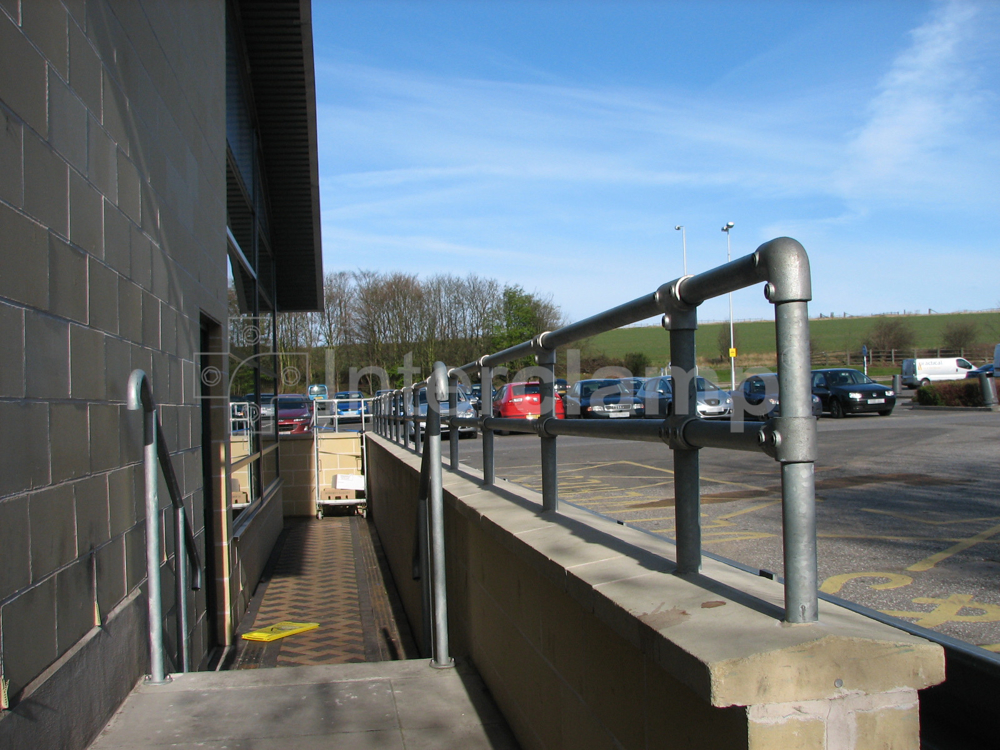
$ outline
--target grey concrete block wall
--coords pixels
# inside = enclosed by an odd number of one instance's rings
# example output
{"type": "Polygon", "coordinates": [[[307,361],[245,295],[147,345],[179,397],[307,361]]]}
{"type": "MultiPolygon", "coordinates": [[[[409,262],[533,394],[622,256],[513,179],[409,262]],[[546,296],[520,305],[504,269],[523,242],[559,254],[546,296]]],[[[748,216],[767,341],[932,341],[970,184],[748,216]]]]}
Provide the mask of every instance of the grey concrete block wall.
{"type": "MultiPolygon", "coordinates": [[[[39,689],[37,679],[60,680],[60,666],[83,641],[117,661],[103,666],[87,689],[101,692],[101,680],[130,675],[145,661],[144,638],[113,628],[99,638],[87,634],[133,594],[145,578],[141,459],[141,415],[125,408],[125,382],[134,366],[146,369],[169,420],[175,460],[198,534],[202,534],[199,411],[193,375],[202,314],[222,323],[226,320],[225,105],[225,0],[178,4],[167,0],[48,0],[41,2],[0,1],[0,309],[0,343],[5,359],[0,379],[0,668],[13,696],[39,689]]],[[[192,627],[201,648],[205,644],[204,597],[192,627]]],[[[0,746],[10,715],[0,714],[0,746]]]]}

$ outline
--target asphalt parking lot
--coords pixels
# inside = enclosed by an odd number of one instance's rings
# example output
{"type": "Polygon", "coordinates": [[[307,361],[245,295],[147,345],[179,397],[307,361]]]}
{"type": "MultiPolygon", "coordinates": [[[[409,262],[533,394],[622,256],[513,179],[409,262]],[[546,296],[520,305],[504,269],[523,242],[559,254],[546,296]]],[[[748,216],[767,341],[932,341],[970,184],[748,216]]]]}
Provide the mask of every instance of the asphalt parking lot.
{"type": "MultiPolygon", "coordinates": [[[[822,590],[1000,653],[1000,412],[915,410],[902,401],[891,416],[861,415],[840,420],[820,419],[818,426],[819,447],[816,474],[819,579],[822,590]]],[[[663,536],[672,537],[674,527],[672,454],[664,445],[563,437],[558,440],[560,498],[663,536]]],[[[778,463],[763,455],[708,449],[701,450],[703,541],[705,550],[782,576],[780,475],[778,463]]],[[[527,434],[496,437],[496,475],[538,491],[541,487],[538,439],[527,434]]],[[[481,468],[480,441],[462,440],[461,462],[481,468]]]]}

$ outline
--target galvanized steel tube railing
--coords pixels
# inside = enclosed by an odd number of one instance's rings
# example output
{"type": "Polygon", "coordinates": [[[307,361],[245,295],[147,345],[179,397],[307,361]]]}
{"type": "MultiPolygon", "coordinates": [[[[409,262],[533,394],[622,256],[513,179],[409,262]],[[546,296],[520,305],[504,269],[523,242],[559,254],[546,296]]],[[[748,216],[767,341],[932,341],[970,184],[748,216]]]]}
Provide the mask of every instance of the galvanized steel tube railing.
{"type": "Polygon", "coordinates": [[[175,575],[175,591],[177,614],[178,667],[183,673],[191,670],[190,640],[189,636],[188,581],[187,563],[191,565],[193,576],[190,586],[191,590],[200,590],[202,583],[202,572],[193,532],[186,518],[186,511],[165,440],[148,378],[144,371],[137,369],[131,373],[127,387],[128,409],[134,411],[142,410],[144,414],[144,448],[143,452],[145,489],[147,585],[151,671],[147,683],[156,685],[168,682],[164,662],[162,596],[160,574],[162,526],[159,505],[157,463],[162,471],[174,511],[175,575]]]}
{"type": "MultiPolygon", "coordinates": [[[[543,510],[558,509],[556,436],[571,435],[638,440],[663,440],[674,455],[677,573],[696,573],[701,567],[700,485],[699,450],[705,447],[765,452],[781,464],[785,585],[785,620],[796,623],[814,621],[818,618],[814,492],[813,472],[816,455],[816,432],[811,410],[810,356],[807,302],[812,298],[809,259],[798,241],[782,237],[763,244],[755,252],[700,274],[683,276],[660,286],[656,291],[596,315],[455,368],[451,374],[480,372],[484,401],[492,390],[493,368],[532,354],[542,369],[543,412],[537,420],[500,419],[486,414],[486,403],[477,422],[483,431],[484,485],[494,483],[493,431],[535,432],[541,439],[543,510]],[[675,409],[663,422],[642,424],[566,422],[556,419],[553,389],[555,349],[582,339],[642,320],[661,313],[664,328],[669,332],[675,409]],[[699,418],[696,409],[696,381],[695,334],[697,327],[697,307],[705,301],[764,281],[764,295],[775,307],[781,416],[753,429],[733,431],[734,424],[710,424],[699,418]]],[[[456,417],[452,407],[448,423],[454,427],[469,420],[456,417]]],[[[452,467],[458,465],[453,448],[452,467]]],[[[458,378],[451,377],[452,391],[458,378]]]]}

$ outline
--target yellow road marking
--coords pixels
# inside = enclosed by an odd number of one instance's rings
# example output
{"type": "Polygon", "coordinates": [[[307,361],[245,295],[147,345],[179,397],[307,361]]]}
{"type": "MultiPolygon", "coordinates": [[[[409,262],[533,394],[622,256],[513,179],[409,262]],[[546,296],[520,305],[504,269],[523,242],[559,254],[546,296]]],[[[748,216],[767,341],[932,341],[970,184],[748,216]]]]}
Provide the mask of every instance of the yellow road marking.
{"type": "Polygon", "coordinates": [[[996,535],[1000,533],[1000,525],[998,525],[979,533],[972,537],[961,541],[953,546],[943,551],[930,556],[906,568],[906,570],[914,572],[923,572],[932,569],[940,562],[996,535]]]}
{"type": "Polygon", "coordinates": [[[1000,644],[993,644],[989,645],[984,645],[980,647],[988,651],[1000,653],[1000,644]]]}
{"type": "Polygon", "coordinates": [[[707,542],[726,542],[755,539],[772,538],[778,535],[766,532],[750,532],[730,531],[728,532],[712,532],[703,534],[703,540],[707,542]],[[710,537],[720,537],[711,539],[710,537]]]}
{"type": "Polygon", "coordinates": [[[1000,622],[1000,606],[991,604],[973,601],[973,594],[953,594],[946,599],[927,597],[919,597],[912,600],[916,604],[935,604],[935,609],[929,612],[913,611],[883,611],[884,614],[897,617],[918,618],[914,624],[924,627],[932,628],[948,622],[1000,622]],[[979,615],[964,615],[958,614],[965,608],[984,611],[979,615]]]}
{"type": "Polygon", "coordinates": [[[969,518],[942,520],[937,521],[929,520],[916,516],[875,509],[863,508],[864,512],[889,516],[909,521],[932,525],[950,525],[991,521],[995,521],[1000,520],[999,516],[976,518],[969,518]]]}
{"type": "Polygon", "coordinates": [[[869,588],[877,590],[893,589],[909,585],[914,581],[911,577],[900,574],[881,572],[860,572],[856,573],[848,573],[832,576],[825,580],[819,590],[828,594],[837,594],[849,580],[861,578],[888,578],[887,582],[869,585],[869,588]]]}

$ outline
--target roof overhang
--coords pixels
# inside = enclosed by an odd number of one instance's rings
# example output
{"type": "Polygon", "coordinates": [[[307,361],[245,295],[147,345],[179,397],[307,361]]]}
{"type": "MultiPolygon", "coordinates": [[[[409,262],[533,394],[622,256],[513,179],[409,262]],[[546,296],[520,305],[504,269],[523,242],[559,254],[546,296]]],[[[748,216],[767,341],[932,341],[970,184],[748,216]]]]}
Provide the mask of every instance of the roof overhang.
{"type": "Polygon", "coordinates": [[[316,115],[316,93],[310,0],[239,0],[238,4],[261,143],[270,208],[270,238],[275,260],[276,305],[279,312],[320,311],[323,306],[323,279],[316,115]]]}

